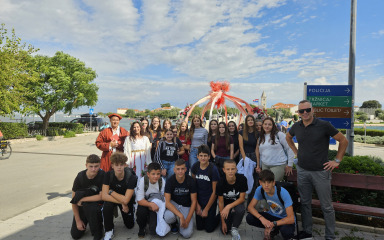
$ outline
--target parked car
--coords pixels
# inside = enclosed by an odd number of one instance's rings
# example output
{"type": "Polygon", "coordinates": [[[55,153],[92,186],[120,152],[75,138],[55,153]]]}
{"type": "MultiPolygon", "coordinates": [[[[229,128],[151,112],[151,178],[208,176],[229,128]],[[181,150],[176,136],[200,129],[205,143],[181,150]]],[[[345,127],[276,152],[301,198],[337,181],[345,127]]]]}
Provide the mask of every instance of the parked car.
{"type": "Polygon", "coordinates": [[[91,114],[83,114],[82,113],[81,118],[77,118],[72,120],[71,123],[80,123],[84,125],[85,126],[89,126],[90,124],[91,118],[92,120],[92,125],[93,127],[96,126],[100,128],[100,127],[104,125],[104,120],[101,118],[97,117],[97,114],[89,115],[91,114]]]}

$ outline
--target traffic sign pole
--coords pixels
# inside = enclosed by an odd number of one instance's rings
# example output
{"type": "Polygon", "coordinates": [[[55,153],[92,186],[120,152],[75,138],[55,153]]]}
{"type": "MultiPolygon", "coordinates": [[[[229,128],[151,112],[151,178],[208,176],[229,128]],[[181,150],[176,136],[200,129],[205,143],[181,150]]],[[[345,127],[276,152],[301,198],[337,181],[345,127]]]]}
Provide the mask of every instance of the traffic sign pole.
{"type": "Polygon", "coordinates": [[[351,8],[350,31],[350,37],[349,60],[349,65],[348,84],[353,86],[352,87],[352,108],[351,125],[351,129],[346,131],[347,139],[349,141],[348,146],[346,152],[350,154],[352,157],[354,154],[354,113],[355,91],[355,56],[356,40],[355,42],[356,34],[356,14],[357,0],[351,0],[351,8]]]}

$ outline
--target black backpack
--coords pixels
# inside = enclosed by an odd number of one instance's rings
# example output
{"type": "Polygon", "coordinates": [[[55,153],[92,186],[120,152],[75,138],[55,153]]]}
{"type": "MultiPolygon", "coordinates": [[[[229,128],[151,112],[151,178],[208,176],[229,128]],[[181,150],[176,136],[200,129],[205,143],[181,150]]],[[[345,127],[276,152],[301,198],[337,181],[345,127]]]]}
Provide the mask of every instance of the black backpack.
{"type": "MultiPolygon", "coordinates": [[[[282,182],[277,181],[275,185],[277,190],[277,195],[279,199],[283,206],[284,208],[284,202],[281,196],[281,189],[282,187],[287,190],[289,194],[291,197],[293,203],[292,205],[295,217],[295,218],[297,222],[297,216],[296,212],[297,210],[300,206],[300,200],[299,196],[297,192],[296,186],[291,182],[282,182]]],[[[261,188],[261,192],[263,199],[267,200],[266,199],[265,192],[263,188],[261,188]]],[[[296,229],[298,235],[299,232],[298,225],[296,221],[296,229]]]]}
{"type": "MultiPolygon", "coordinates": [[[[145,194],[149,187],[149,178],[145,173],[144,178],[144,194],[145,194]]],[[[158,181],[159,185],[159,192],[161,192],[163,181],[162,177],[160,177],[158,181]]]]}
{"type": "MultiPolygon", "coordinates": [[[[125,167],[124,170],[124,177],[123,181],[127,183],[132,175],[133,177],[134,175],[135,181],[137,181],[137,177],[135,171],[132,170],[134,169],[127,167],[125,167]]],[[[110,186],[113,180],[114,175],[115,176],[114,170],[112,168],[109,181],[109,184],[110,186]]],[[[134,191],[132,196],[130,202],[131,203],[135,202],[135,191],[134,191]]]]}

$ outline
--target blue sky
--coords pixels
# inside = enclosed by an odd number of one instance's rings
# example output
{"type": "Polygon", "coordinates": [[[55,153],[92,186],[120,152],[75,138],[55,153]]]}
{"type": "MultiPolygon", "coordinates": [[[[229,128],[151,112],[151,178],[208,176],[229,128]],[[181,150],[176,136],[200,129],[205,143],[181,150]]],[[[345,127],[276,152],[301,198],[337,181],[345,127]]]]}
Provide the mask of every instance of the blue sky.
{"type": "MultiPolygon", "coordinates": [[[[5,23],[7,28],[15,28],[17,34],[24,41],[40,49],[39,54],[52,56],[56,51],[62,51],[78,58],[94,69],[99,76],[94,80],[99,86],[99,100],[94,110],[105,112],[114,111],[119,107],[141,109],[158,107],[162,103],[170,102],[173,106],[184,107],[186,103],[192,103],[209,93],[209,81],[227,80],[231,83],[230,94],[250,102],[266,91],[268,107],[278,102],[296,103],[303,98],[303,84],[348,84],[349,35],[351,0],[256,0],[252,1],[234,0],[155,0],[108,0],[34,0],[0,0],[0,22],[5,23]]],[[[374,99],[384,104],[383,90],[384,74],[384,0],[371,0],[357,2],[356,67],[356,106],[364,101],[374,99]]]]}

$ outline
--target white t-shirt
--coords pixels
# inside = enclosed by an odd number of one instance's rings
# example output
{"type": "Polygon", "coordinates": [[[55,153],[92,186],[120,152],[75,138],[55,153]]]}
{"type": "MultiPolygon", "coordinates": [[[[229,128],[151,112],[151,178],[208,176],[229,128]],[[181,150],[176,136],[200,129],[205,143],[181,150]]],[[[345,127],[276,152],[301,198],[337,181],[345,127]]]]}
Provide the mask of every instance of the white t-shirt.
{"type": "MultiPolygon", "coordinates": [[[[136,200],[139,201],[143,200],[145,197],[147,200],[151,193],[159,193],[159,183],[157,182],[154,184],[153,184],[149,181],[148,189],[144,194],[144,177],[141,177],[138,184],[136,192],[136,200]]],[[[162,184],[161,195],[164,195],[165,181],[164,177],[162,180],[162,184]]]]}

